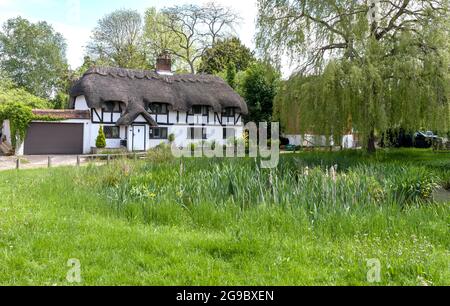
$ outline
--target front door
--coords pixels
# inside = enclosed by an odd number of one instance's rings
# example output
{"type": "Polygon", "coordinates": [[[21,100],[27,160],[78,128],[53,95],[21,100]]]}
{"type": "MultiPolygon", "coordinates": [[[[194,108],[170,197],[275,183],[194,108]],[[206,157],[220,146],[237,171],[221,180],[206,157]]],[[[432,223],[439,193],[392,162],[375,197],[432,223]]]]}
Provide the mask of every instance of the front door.
{"type": "Polygon", "coordinates": [[[145,151],[146,133],[145,135],[146,127],[143,125],[135,125],[137,126],[133,126],[133,151],[145,151]]]}

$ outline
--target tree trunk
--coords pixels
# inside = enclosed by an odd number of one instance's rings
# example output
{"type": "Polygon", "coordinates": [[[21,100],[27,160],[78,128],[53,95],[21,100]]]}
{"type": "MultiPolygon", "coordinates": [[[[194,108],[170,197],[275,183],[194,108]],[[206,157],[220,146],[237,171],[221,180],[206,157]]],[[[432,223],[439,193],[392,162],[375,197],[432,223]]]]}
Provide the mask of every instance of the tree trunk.
{"type": "Polygon", "coordinates": [[[193,62],[189,62],[189,64],[191,71],[192,74],[195,74],[195,67],[193,62]]]}
{"type": "Polygon", "coordinates": [[[375,142],[376,140],[375,136],[375,132],[372,130],[369,135],[368,139],[367,148],[368,153],[372,154],[376,152],[376,146],[375,142]]]}

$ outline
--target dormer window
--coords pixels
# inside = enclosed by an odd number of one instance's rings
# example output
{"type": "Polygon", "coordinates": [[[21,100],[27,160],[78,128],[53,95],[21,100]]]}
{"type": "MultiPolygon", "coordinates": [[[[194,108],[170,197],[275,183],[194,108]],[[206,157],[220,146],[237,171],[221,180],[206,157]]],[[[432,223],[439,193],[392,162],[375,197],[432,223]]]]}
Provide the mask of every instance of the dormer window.
{"type": "Polygon", "coordinates": [[[209,106],[193,106],[190,112],[190,115],[199,115],[208,116],[209,114],[209,106]]]}
{"type": "Polygon", "coordinates": [[[166,104],[158,103],[154,103],[149,105],[149,112],[150,110],[151,114],[162,115],[167,115],[168,113],[168,105],[166,104]]]}
{"type": "Polygon", "coordinates": [[[121,107],[119,102],[107,101],[108,102],[104,102],[103,106],[103,110],[106,112],[121,112],[121,107]]]}
{"type": "Polygon", "coordinates": [[[225,108],[223,111],[223,116],[226,117],[234,117],[236,113],[236,109],[234,108],[225,108]]]}

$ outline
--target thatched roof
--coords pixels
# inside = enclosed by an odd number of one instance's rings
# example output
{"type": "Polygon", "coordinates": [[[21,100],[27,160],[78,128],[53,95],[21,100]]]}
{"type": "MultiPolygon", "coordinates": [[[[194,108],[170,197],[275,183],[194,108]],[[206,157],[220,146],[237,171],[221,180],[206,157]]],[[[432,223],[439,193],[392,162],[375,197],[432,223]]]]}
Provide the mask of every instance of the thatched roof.
{"type": "Polygon", "coordinates": [[[238,109],[241,114],[248,114],[248,109],[246,103],[225,81],[218,77],[210,75],[196,75],[188,74],[168,76],[158,74],[152,71],[134,70],[115,68],[107,68],[95,67],[86,72],[71,90],[70,107],[74,107],[74,101],[77,96],[85,95],[89,108],[101,108],[104,101],[122,102],[126,105],[127,111],[120,123],[129,124],[132,117],[141,114],[149,118],[149,113],[136,113],[145,109],[149,103],[167,103],[171,111],[188,111],[194,106],[210,106],[216,112],[221,112],[225,108],[233,107],[238,109]]]}

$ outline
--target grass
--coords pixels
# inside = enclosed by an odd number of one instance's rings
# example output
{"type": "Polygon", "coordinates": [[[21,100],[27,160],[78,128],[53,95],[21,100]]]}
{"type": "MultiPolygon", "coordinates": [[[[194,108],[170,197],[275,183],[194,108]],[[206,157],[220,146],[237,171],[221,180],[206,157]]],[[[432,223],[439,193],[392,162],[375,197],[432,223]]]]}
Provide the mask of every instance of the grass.
{"type": "Polygon", "coordinates": [[[0,186],[0,285],[72,285],[66,281],[68,259],[75,258],[81,262],[82,285],[367,285],[367,260],[375,258],[381,262],[381,285],[450,285],[449,248],[450,201],[434,202],[431,191],[446,185],[450,168],[450,155],[416,150],[381,151],[375,156],[367,156],[361,152],[303,153],[284,156],[276,170],[259,169],[255,160],[185,160],[181,162],[153,152],[153,162],[120,160],[104,167],[66,168],[2,172],[0,186]],[[329,169],[337,164],[337,172],[329,169]]]}

